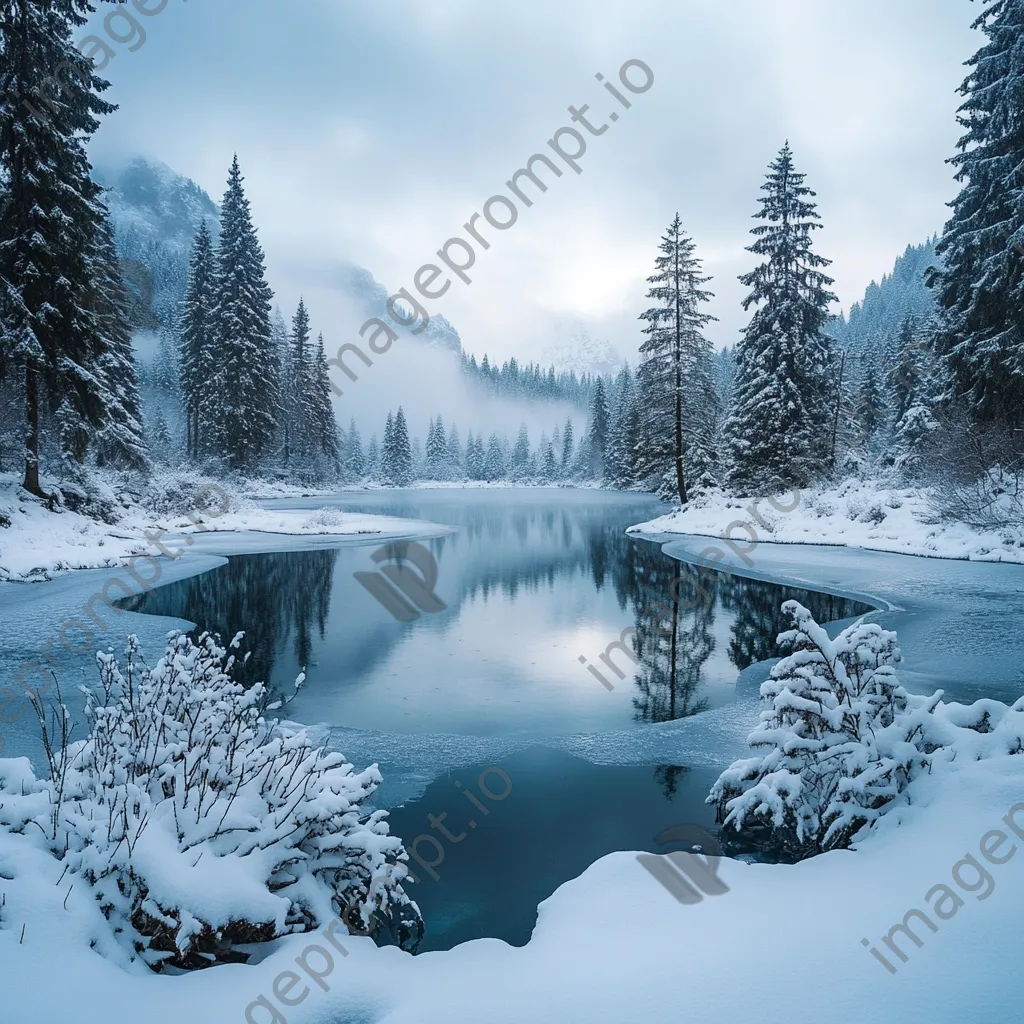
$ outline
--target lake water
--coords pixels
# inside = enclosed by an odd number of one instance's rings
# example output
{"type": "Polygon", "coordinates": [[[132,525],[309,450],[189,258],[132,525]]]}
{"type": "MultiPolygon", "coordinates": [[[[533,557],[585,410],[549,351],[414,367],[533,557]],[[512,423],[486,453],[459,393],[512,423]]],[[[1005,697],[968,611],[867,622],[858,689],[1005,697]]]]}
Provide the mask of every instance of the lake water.
{"type": "Polygon", "coordinates": [[[345,509],[428,520],[455,528],[449,535],[423,541],[437,563],[436,593],[444,607],[401,622],[353,574],[380,574],[375,543],[234,556],[222,567],[160,588],[127,606],[144,613],[182,618],[227,637],[246,630],[247,674],[286,693],[303,667],[307,684],[288,709],[289,717],[310,724],[326,723],[363,737],[386,778],[418,778],[408,797],[385,785],[380,792],[394,832],[416,848],[432,869],[411,863],[421,882],[410,887],[426,920],[422,950],[446,948],[471,938],[493,936],[518,945],[528,941],[538,903],[601,856],[616,850],[657,850],[654,835],[683,821],[714,827],[704,799],[718,770],[689,764],[682,748],[672,764],[599,764],[556,748],[555,736],[620,733],[693,716],[734,701],[737,675],[754,662],[777,656],[775,637],[785,626],[778,608],[789,597],[804,602],[821,622],[845,619],[870,609],[849,599],[731,577],[714,577],[699,594],[697,577],[651,542],[626,536],[625,528],[665,511],[652,497],[584,490],[453,489],[358,493],[281,503],[282,507],[337,505],[345,509]],[[466,752],[495,739],[513,741],[511,753],[475,763],[466,752]],[[422,751],[443,736],[451,761],[438,757],[424,770],[422,751]],[[628,627],[635,659],[619,647],[603,655],[628,627]],[[444,821],[456,843],[430,827],[427,814],[444,821]],[[581,655],[614,687],[609,690],[579,662],[581,655]],[[678,576],[680,605],[672,606],[671,586],[678,576]],[[509,793],[492,801],[480,792],[488,790],[509,793]]]}

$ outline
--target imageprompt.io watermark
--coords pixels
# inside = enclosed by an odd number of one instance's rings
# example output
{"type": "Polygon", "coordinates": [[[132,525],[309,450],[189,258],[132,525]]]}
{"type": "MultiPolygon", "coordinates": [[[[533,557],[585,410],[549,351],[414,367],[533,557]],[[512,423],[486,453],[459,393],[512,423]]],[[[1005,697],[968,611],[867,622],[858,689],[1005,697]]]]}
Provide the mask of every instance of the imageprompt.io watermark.
{"type": "Polygon", "coordinates": [[[679,903],[692,904],[701,902],[705,895],[721,895],[729,891],[729,887],[717,877],[717,869],[723,852],[719,841],[707,828],[694,824],[685,823],[670,827],[657,835],[654,840],[660,847],[672,844],[684,844],[690,847],[690,851],[674,850],[665,854],[639,853],[635,858],[679,903]]]}
{"type": "MultiPolygon", "coordinates": [[[[519,208],[508,195],[499,193],[489,197],[482,205],[482,212],[474,212],[463,226],[469,238],[456,235],[449,238],[436,253],[440,263],[467,286],[473,280],[466,272],[476,264],[477,250],[487,251],[492,245],[483,232],[495,236],[488,228],[476,226],[481,219],[495,231],[507,231],[518,221],[519,208]]],[[[655,79],[651,68],[639,59],[630,59],[622,64],[617,75],[625,93],[598,73],[594,76],[614,98],[622,109],[627,110],[633,105],[626,93],[635,95],[647,93],[655,79]]],[[[534,168],[540,164],[554,179],[562,176],[563,170],[544,152],[537,152],[504,184],[526,209],[535,204],[520,186],[521,179],[528,179],[540,194],[546,192],[549,187],[534,168]]],[[[387,312],[393,321],[416,335],[429,325],[429,313],[408,288],[402,288],[386,301],[387,312]]],[[[587,138],[574,127],[561,126],[547,142],[548,149],[577,175],[583,173],[579,161],[587,150],[587,138]],[[569,152],[563,147],[571,141],[574,148],[569,152]]],[[[446,273],[438,264],[424,263],[413,274],[414,289],[426,300],[437,300],[449,290],[453,281],[447,275],[442,283],[434,283],[446,273]]],[[[387,352],[399,336],[389,323],[377,316],[366,321],[358,330],[362,339],[372,330],[368,343],[370,350],[379,355],[387,352]]],[[[589,104],[567,107],[573,123],[581,125],[590,137],[603,135],[621,115],[614,109],[607,115],[608,121],[596,127],[588,118],[589,104]]],[[[336,357],[327,361],[327,366],[338,366],[351,382],[359,378],[342,360],[350,352],[367,367],[374,365],[372,359],[355,343],[347,343],[339,347],[336,357]]],[[[331,381],[334,394],[341,396],[345,393],[331,381]]]]}
{"type": "Polygon", "coordinates": [[[368,592],[398,621],[405,622],[418,619],[421,613],[437,613],[448,607],[434,592],[438,577],[438,564],[432,552],[419,542],[398,541],[381,546],[370,555],[375,563],[382,563],[379,572],[356,571],[353,575],[368,592]],[[413,571],[412,565],[419,570],[420,575],[413,571]]]}

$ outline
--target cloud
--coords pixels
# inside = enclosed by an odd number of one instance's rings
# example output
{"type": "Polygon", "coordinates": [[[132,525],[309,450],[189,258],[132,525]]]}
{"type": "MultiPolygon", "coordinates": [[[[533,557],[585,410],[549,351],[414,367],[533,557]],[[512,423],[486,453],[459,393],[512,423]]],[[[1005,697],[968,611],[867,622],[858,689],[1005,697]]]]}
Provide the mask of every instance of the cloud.
{"type": "MultiPolygon", "coordinates": [[[[311,263],[357,262],[397,289],[520,167],[568,120],[567,105],[589,103],[597,124],[617,107],[593,75],[614,81],[622,61],[638,57],[654,69],[655,85],[587,148],[581,176],[567,172],[478,258],[473,284],[454,286],[438,304],[477,356],[537,358],[552,340],[558,318],[582,317],[591,333],[635,358],[646,285],[661,234],[677,209],[714,278],[712,340],[732,344],[746,320],[737,275],[751,267],[749,230],[766,166],[787,137],[818,196],[825,227],[815,238],[820,252],[832,259],[837,292],[847,308],[902,250],[940,229],[957,186],[944,160],[955,151],[961,63],[980,45],[961,0],[862,0],[846,5],[800,0],[665,3],[661,0],[569,0],[533,5],[480,4],[477,0],[395,0],[385,5],[309,0],[285,7],[271,0],[223,0],[206,5],[174,1],[147,25],[147,44],[134,53],[122,48],[106,70],[119,111],[107,119],[93,146],[105,160],[142,152],[195,179],[219,199],[232,153],[238,151],[274,286],[284,309],[295,305],[311,263]]],[[[338,324],[335,345],[359,326],[338,324]]]]}

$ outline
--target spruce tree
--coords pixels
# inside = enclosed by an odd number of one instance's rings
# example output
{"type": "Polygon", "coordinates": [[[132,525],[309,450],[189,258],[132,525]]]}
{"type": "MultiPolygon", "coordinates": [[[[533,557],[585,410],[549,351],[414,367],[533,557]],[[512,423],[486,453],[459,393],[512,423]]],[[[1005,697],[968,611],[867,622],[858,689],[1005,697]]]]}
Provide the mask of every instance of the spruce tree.
{"type": "Polygon", "coordinates": [[[647,279],[652,286],[646,295],[658,303],[639,317],[647,322],[637,379],[642,415],[641,471],[662,494],[673,493],[683,505],[689,500],[687,477],[705,472],[714,464],[714,428],[718,413],[712,374],[712,347],[703,332],[708,323],[717,319],[699,308],[713,296],[701,287],[711,279],[704,274],[692,240],[683,232],[678,212],[660,242],[661,255],[655,259],[656,273],[647,279]]]}
{"type": "Polygon", "coordinates": [[[823,333],[835,295],[827,289],[834,282],[820,270],[831,262],[812,251],[811,231],[821,226],[815,204],[809,200],[816,194],[803,184],[806,176],[795,171],[788,141],[770,167],[758,216],[762,222],[751,230],[757,239],[747,250],[766,260],[739,280],[751,289],[743,307],[758,306],[737,347],[732,407],[725,429],[730,453],[729,483],[743,489],[774,486],[781,481],[803,487],[829,468],[830,445],[836,398],[832,381],[832,342],[823,333]]]}
{"type": "Polygon", "coordinates": [[[484,478],[488,481],[495,481],[503,478],[505,474],[505,460],[501,444],[496,435],[492,433],[488,443],[484,464],[484,478]]]}
{"type": "Polygon", "coordinates": [[[97,265],[103,270],[96,283],[96,301],[94,308],[97,315],[103,352],[96,362],[95,371],[101,382],[101,391],[104,401],[103,424],[97,435],[96,443],[98,464],[145,472],[151,469],[144,439],[138,382],[127,315],[129,301],[122,277],[113,234],[105,219],[98,228],[97,265]]]}
{"type": "Polygon", "coordinates": [[[885,407],[883,391],[880,386],[876,369],[873,363],[869,364],[858,386],[855,413],[855,418],[860,430],[862,440],[870,449],[874,440],[885,420],[885,407]]]}
{"type": "Polygon", "coordinates": [[[400,405],[393,422],[392,444],[392,455],[390,473],[392,482],[398,487],[407,487],[413,480],[413,456],[405,417],[403,409],[400,405]]]}
{"type": "Polygon", "coordinates": [[[393,466],[394,462],[394,415],[389,411],[384,430],[380,453],[379,470],[379,475],[381,482],[393,486],[395,483],[393,466]]]}
{"type": "Polygon", "coordinates": [[[452,474],[449,468],[450,462],[448,450],[448,443],[442,417],[439,413],[436,422],[432,418],[427,437],[425,454],[426,460],[426,475],[428,479],[439,481],[451,479],[452,474]]]}
{"type": "Polygon", "coordinates": [[[598,375],[595,384],[590,409],[589,435],[592,459],[591,471],[593,478],[599,480],[605,476],[607,462],[610,428],[610,416],[608,400],[603,379],[598,375]]]}
{"type": "Polygon", "coordinates": [[[922,349],[914,320],[909,316],[904,321],[899,334],[896,357],[889,372],[887,380],[894,421],[898,422],[916,401],[924,371],[922,349]]]}
{"type": "Polygon", "coordinates": [[[374,432],[367,446],[365,464],[365,472],[367,477],[372,480],[381,480],[381,466],[380,447],[377,440],[377,436],[374,432]]]}
{"type": "Polygon", "coordinates": [[[264,255],[251,220],[250,206],[244,192],[238,161],[235,155],[229,174],[228,185],[222,204],[221,232],[218,256],[216,324],[216,421],[220,448],[231,469],[255,472],[264,459],[276,425],[275,412],[279,395],[279,368],[270,325],[271,291],[265,279],[264,255]]]}
{"type": "Polygon", "coordinates": [[[329,373],[322,334],[319,334],[310,369],[308,400],[310,415],[312,459],[311,471],[314,479],[320,481],[336,479],[342,469],[342,451],[339,430],[332,403],[329,373]]]}
{"type": "Polygon", "coordinates": [[[959,89],[964,101],[958,110],[958,120],[966,130],[951,161],[962,187],[936,249],[945,267],[932,275],[931,282],[937,281],[944,321],[936,343],[952,377],[953,397],[965,401],[975,422],[1024,426],[1024,257],[1016,248],[1024,243],[1024,59],[1024,0],[990,0],[973,23],[989,40],[967,63],[971,70],[959,89]]]}
{"type": "Polygon", "coordinates": [[[446,457],[454,480],[460,480],[463,476],[463,456],[458,431],[454,423],[449,432],[446,444],[446,457]]]}
{"type": "Polygon", "coordinates": [[[345,453],[345,465],[347,478],[351,481],[359,481],[366,474],[366,462],[363,451],[361,440],[354,417],[352,417],[346,440],[345,453]]]}
{"type": "Polygon", "coordinates": [[[574,443],[573,428],[571,418],[568,418],[563,433],[563,443],[561,457],[561,470],[563,478],[568,478],[571,474],[574,452],[574,443]]]}
{"type": "Polygon", "coordinates": [[[283,459],[286,470],[290,470],[301,478],[308,473],[313,460],[316,443],[315,405],[316,401],[310,339],[310,320],[301,296],[290,330],[285,392],[281,406],[284,431],[283,459]]]}
{"type": "Polygon", "coordinates": [[[527,424],[522,422],[512,454],[512,478],[521,481],[530,477],[531,463],[531,452],[527,424]]]}
{"type": "Polygon", "coordinates": [[[23,486],[31,493],[44,497],[39,478],[40,424],[44,404],[57,413],[61,450],[75,463],[83,460],[91,434],[103,425],[108,402],[94,365],[106,349],[98,317],[92,307],[105,275],[101,232],[106,214],[86,154],[87,143],[99,125],[97,117],[117,109],[99,97],[110,84],[93,73],[93,64],[73,43],[72,32],[83,25],[92,9],[87,0],[5,0],[0,9],[0,158],[0,367],[18,376],[25,413],[23,486]]]}
{"type": "Polygon", "coordinates": [[[180,376],[186,423],[186,450],[190,458],[197,459],[210,448],[209,426],[212,397],[211,382],[215,375],[215,340],[216,264],[210,233],[204,218],[197,232],[190,261],[188,281],[180,327],[180,376]]]}

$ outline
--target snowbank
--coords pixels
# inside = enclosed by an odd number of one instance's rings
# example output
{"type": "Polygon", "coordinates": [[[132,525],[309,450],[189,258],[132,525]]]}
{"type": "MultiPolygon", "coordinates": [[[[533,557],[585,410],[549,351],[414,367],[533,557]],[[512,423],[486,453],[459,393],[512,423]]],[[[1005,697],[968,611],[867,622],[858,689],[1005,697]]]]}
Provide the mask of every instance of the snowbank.
{"type": "MultiPolygon", "coordinates": [[[[735,554],[749,566],[751,546],[759,541],[841,546],[934,557],[1024,563],[1024,528],[982,532],[960,523],[935,523],[928,492],[884,487],[876,482],[850,479],[837,486],[801,492],[795,508],[787,512],[775,507],[764,497],[737,498],[717,490],[693,499],[686,508],[630,528],[631,533],[652,535],[673,533],[733,539],[735,554]]],[[[795,500],[791,491],[775,503],[783,509],[792,507],[795,500]]]]}
{"type": "Polygon", "coordinates": [[[341,536],[378,535],[388,539],[431,531],[433,525],[401,518],[346,512],[331,506],[315,510],[271,510],[262,507],[225,481],[213,481],[191,472],[158,475],[145,488],[134,492],[103,488],[105,522],[62,505],[51,506],[24,491],[12,474],[0,475],[0,581],[27,582],[44,581],[69,570],[116,567],[134,555],[164,552],[159,543],[170,545],[167,535],[191,538],[204,533],[265,533],[298,536],[341,536]]]}
{"type": "MultiPolygon", "coordinates": [[[[291,996],[310,990],[299,1005],[285,1009],[273,994],[275,984],[317,937],[303,934],[277,941],[258,965],[226,965],[180,977],[154,977],[103,934],[108,925],[89,896],[59,879],[54,859],[21,837],[0,833],[0,886],[7,897],[0,913],[0,979],[8,1024],[75,1021],[84,1024],[137,1020],[141,1005],[152,1024],[243,1022],[248,1007],[262,996],[276,1007],[284,1024],[518,1024],[525,1020],[546,1024],[583,1020],[606,1024],[673,1019],[700,1021],[737,1019],[772,1024],[951,1023],[965,1020],[1004,1024],[1019,1020],[1016,952],[1024,895],[1024,808],[1013,815],[1020,834],[1002,820],[1024,797],[1024,758],[1018,756],[975,762],[963,759],[916,783],[914,805],[883,817],[877,831],[854,851],[836,851],[789,866],[721,862],[719,876],[730,891],[693,905],[678,904],[628,852],[605,856],[542,903],[533,939],[521,949],[488,938],[417,958],[358,936],[344,939],[348,956],[335,956],[320,985],[300,971],[291,996]],[[912,918],[920,946],[899,931],[892,936],[908,960],[894,956],[883,939],[914,908],[928,912],[927,892],[945,884],[964,902],[933,931],[912,918]],[[1006,863],[986,862],[981,848],[994,849],[988,834],[997,828],[1009,837],[997,850],[1006,863]],[[992,882],[979,886],[963,858],[969,854],[988,871],[992,882]],[[894,975],[867,948],[879,949],[898,968],[894,975]]],[[[254,1024],[275,1020],[263,1005],[251,1010],[254,1024]]],[[[325,961],[307,958],[321,972],[325,961]]]]}

